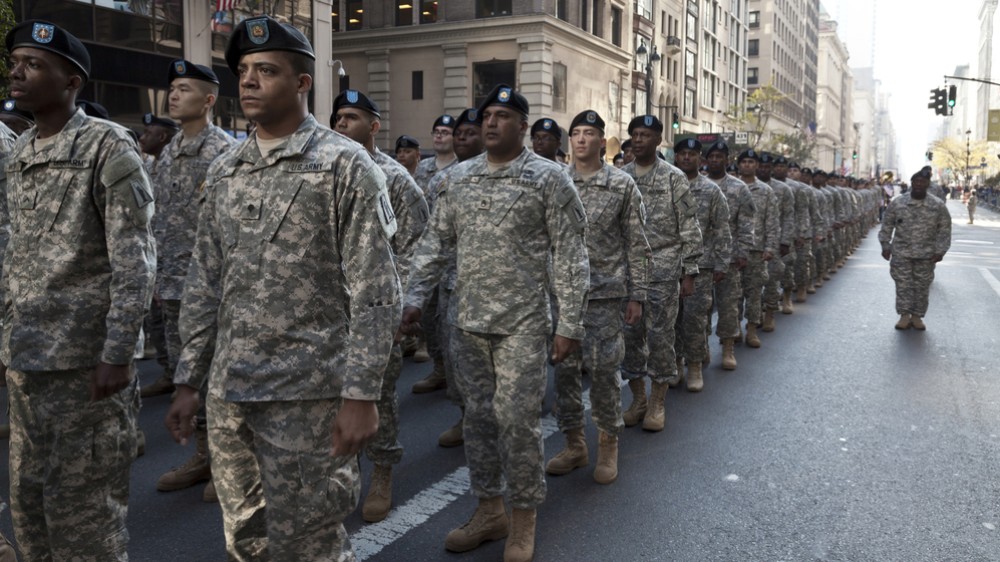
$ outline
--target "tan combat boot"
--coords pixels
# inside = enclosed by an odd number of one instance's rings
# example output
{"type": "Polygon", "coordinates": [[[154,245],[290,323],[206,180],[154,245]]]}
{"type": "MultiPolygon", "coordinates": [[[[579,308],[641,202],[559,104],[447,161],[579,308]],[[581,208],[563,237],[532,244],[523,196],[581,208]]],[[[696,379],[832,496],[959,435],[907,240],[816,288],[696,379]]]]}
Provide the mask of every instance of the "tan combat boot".
{"type": "Polygon", "coordinates": [[[746,343],[749,347],[754,348],[761,348],[761,343],[757,333],[757,326],[752,323],[748,323],[747,328],[746,343]]]}
{"type": "Polygon", "coordinates": [[[807,296],[807,290],[805,286],[800,286],[796,292],[795,302],[802,303],[806,302],[807,296]]]}
{"type": "Polygon", "coordinates": [[[536,509],[521,509],[513,508],[510,535],[505,545],[503,562],[531,562],[533,558],[536,520],[536,509]]]}
{"type": "Polygon", "coordinates": [[[608,484],[612,483],[617,479],[618,473],[618,436],[603,431],[599,431],[599,446],[596,466],[594,473],[594,480],[600,484],[608,484]]]}
{"type": "Polygon", "coordinates": [[[449,448],[460,446],[464,444],[463,423],[464,417],[459,419],[455,425],[440,434],[438,440],[439,446],[449,448]]]}
{"type": "Polygon", "coordinates": [[[385,519],[391,509],[392,497],[392,465],[375,464],[373,470],[369,492],[364,501],[362,508],[362,519],[367,522],[377,522],[385,519]]]}
{"type": "Polygon", "coordinates": [[[510,522],[506,512],[502,495],[490,498],[480,498],[477,508],[469,521],[460,527],[448,533],[445,543],[446,549],[453,552],[465,552],[475,549],[484,542],[492,540],[498,540],[508,536],[510,522]]]}
{"type": "Polygon", "coordinates": [[[697,363],[694,363],[688,366],[687,381],[687,390],[691,392],[700,392],[703,388],[703,377],[701,365],[697,363]]]}
{"type": "MultiPolygon", "coordinates": [[[[781,306],[781,310],[782,314],[789,315],[794,313],[794,307],[792,303],[792,299],[791,290],[787,290],[783,292],[783,298],[781,306]]],[[[803,301],[804,299],[804,293],[803,295],[803,301]]]]}
{"type": "Polygon", "coordinates": [[[170,393],[175,390],[175,386],[171,378],[165,372],[162,376],[152,383],[141,388],[140,393],[141,397],[144,398],[170,393]]]}
{"type": "Polygon", "coordinates": [[[421,340],[417,348],[414,352],[412,356],[412,361],[414,362],[421,363],[426,362],[431,360],[428,349],[426,340],[421,340]]]}
{"type": "Polygon", "coordinates": [[[649,431],[658,432],[663,430],[665,423],[665,396],[669,387],[667,383],[658,383],[653,381],[650,395],[648,412],[643,421],[643,429],[649,431]]]}
{"type": "Polygon", "coordinates": [[[921,317],[916,315],[912,315],[910,319],[912,327],[917,330],[921,331],[926,330],[926,326],[921,317]]]}
{"type": "Polygon", "coordinates": [[[723,347],[723,354],[722,367],[726,370],[735,370],[737,367],[737,362],[734,353],[734,340],[731,338],[727,338],[722,341],[723,347]]]}
{"type": "Polygon", "coordinates": [[[203,490],[202,501],[206,503],[218,503],[219,499],[217,493],[214,483],[214,479],[210,479],[208,483],[203,490]]]}
{"type": "Polygon", "coordinates": [[[900,330],[905,330],[911,327],[911,314],[901,314],[899,321],[895,325],[895,329],[900,330]]]}
{"type": "Polygon", "coordinates": [[[196,451],[184,465],[172,469],[160,477],[156,485],[158,491],[173,491],[187,488],[201,482],[208,481],[211,477],[211,470],[208,455],[207,430],[196,429],[196,451]]]}
{"type": "Polygon", "coordinates": [[[146,440],[145,435],[143,430],[138,429],[136,433],[136,456],[140,457],[144,456],[145,452],[146,440]]]}
{"type": "Polygon", "coordinates": [[[412,387],[412,392],[418,394],[423,393],[427,393],[446,388],[447,384],[444,365],[442,360],[436,360],[433,371],[426,377],[416,382],[412,387]]]}
{"type": "MultiPolygon", "coordinates": [[[[811,282],[807,288],[806,291],[807,294],[814,294],[818,291],[816,291],[817,285],[815,282],[811,282]]],[[[821,281],[818,286],[822,286],[822,285],[821,281]]]]}
{"type": "Polygon", "coordinates": [[[557,475],[563,475],[568,473],[577,468],[589,465],[589,454],[583,429],[579,428],[569,430],[565,432],[567,444],[565,449],[561,451],[547,463],[545,469],[548,474],[557,475]]]}
{"type": "Polygon", "coordinates": [[[765,332],[773,332],[775,329],[775,324],[774,311],[765,311],[762,325],[761,329],[765,332]]]}
{"type": "Polygon", "coordinates": [[[646,413],[647,409],[647,402],[644,376],[638,378],[629,380],[628,384],[633,396],[632,402],[623,414],[624,426],[631,427],[636,425],[642,420],[646,413]]]}
{"type": "Polygon", "coordinates": [[[676,372],[667,378],[668,385],[672,388],[679,385],[683,376],[683,371],[684,361],[682,358],[678,357],[676,361],[676,372]]]}

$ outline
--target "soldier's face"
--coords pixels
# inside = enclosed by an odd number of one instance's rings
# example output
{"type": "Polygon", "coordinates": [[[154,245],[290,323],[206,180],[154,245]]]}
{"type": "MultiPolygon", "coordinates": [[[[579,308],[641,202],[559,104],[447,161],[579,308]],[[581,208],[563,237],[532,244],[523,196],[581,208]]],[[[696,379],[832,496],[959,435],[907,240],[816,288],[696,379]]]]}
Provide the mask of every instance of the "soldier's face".
{"type": "Polygon", "coordinates": [[[688,174],[693,174],[697,172],[701,162],[701,156],[699,151],[690,149],[683,149],[679,152],[675,153],[675,163],[679,169],[688,174]]]}
{"type": "Polygon", "coordinates": [[[772,163],[759,163],[756,171],[756,175],[765,181],[769,180],[772,174],[772,163]]]}
{"type": "Polygon", "coordinates": [[[166,128],[159,125],[145,125],[142,135],[140,135],[138,143],[142,152],[149,154],[158,155],[173,136],[166,128]]]}
{"type": "Polygon", "coordinates": [[[718,176],[725,174],[726,169],[728,162],[728,155],[719,149],[710,153],[706,158],[707,169],[709,173],[718,176]]]}
{"type": "Polygon", "coordinates": [[[757,160],[750,158],[744,158],[738,162],[738,168],[740,176],[753,176],[757,174],[758,164],[757,160]]]}
{"type": "Polygon", "coordinates": [[[27,47],[18,47],[10,54],[9,65],[10,94],[19,109],[36,113],[43,112],[49,108],[65,105],[66,101],[74,96],[82,85],[82,78],[70,72],[70,63],[58,55],[44,50],[27,47]]]}
{"type": "Polygon", "coordinates": [[[415,148],[401,148],[396,151],[396,158],[398,162],[408,169],[411,169],[417,165],[419,161],[420,157],[419,149],[415,148]]]}
{"type": "Polygon", "coordinates": [[[337,112],[335,126],[336,131],[361,144],[365,144],[377,130],[375,126],[375,120],[373,115],[363,110],[352,107],[340,108],[337,112]]]}
{"type": "Polygon", "coordinates": [[[787,164],[773,164],[773,176],[779,180],[783,180],[788,177],[789,170],[787,164]]]}
{"type": "Polygon", "coordinates": [[[205,82],[189,78],[176,78],[171,82],[168,97],[168,114],[172,119],[182,122],[186,122],[203,117],[209,110],[214,102],[215,96],[206,92],[206,87],[201,84],[205,82]]]}
{"type": "Polygon", "coordinates": [[[635,158],[644,161],[654,158],[656,149],[662,140],[662,136],[654,130],[643,127],[636,127],[631,134],[631,150],[635,158]]]}
{"type": "Polygon", "coordinates": [[[519,144],[520,146],[528,125],[521,114],[504,106],[489,106],[482,113],[484,145],[488,152],[500,154],[511,153],[519,144]]]}
{"type": "Polygon", "coordinates": [[[300,95],[307,94],[311,86],[311,78],[305,74],[297,74],[286,54],[277,50],[246,54],[242,57],[237,68],[239,79],[240,102],[245,116],[256,123],[258,127],[266,129],[270,125],[289,119],[289,115],[296,115],[300,110],[300,95]]]}
{"type": "Polygon", "coordinates": [[[559,148],[559,140],[551,133],[544,131],[538,131],[531,136],[533,152],[545,158],[554,159],[559,148]]]}
{"type": "Polygon", "coordinates": [[[434,152],[441,153],[449,153],[453,151],[453,132],[451,128],[446,126],[436,126],[432,132],[434,152]]]}
{"type": "Polygon", "coordinates": [[[918,176],[912,179],[911,184],[911,195],[913,198],[920,199],[924,198],[930,185],[930,179],[918,176]]]}
{"type": "Polygon", "coordinates": [[[605,145],[605,140],[599,129],[589,126],[581,125],[574,128],[570,133],[571,141],[571,148],[573,152],[574,158],[586,161],[592,161],[600,157],[601,150],[605,145]]]}
{"type": "Polygon", "coordinates": [[[454,151],[459,160],[463,161],[483,153],[483,141],[481,129],[478,125],[468,123],[464,123],[456,128],[453,136],[454,140],[454,151]]]}

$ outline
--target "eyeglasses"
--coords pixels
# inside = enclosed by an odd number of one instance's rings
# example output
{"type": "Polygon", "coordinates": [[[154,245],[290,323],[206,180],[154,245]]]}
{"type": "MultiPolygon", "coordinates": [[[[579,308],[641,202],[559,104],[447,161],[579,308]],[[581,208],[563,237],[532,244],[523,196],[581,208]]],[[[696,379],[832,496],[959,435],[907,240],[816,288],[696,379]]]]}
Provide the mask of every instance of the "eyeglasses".
{"type": "Polygon", "coordinates": [[[453,134],[452,131],[442,131],[436,130],[432,132],[432,136],[437,137],[441,137],[450,136],[453,134]]]}

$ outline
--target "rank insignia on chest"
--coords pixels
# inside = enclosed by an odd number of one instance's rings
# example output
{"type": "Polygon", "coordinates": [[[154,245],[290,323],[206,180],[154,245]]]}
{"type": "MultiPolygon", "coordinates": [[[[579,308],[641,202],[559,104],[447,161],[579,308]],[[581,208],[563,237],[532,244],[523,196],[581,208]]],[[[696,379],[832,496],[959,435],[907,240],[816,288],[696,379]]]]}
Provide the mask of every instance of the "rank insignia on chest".
{"type": "Polygon", "coordinates": [[[491,206],[491,198],[485,197],[479,199],[478,208],[480,210],[489,210],[491,206]]]}

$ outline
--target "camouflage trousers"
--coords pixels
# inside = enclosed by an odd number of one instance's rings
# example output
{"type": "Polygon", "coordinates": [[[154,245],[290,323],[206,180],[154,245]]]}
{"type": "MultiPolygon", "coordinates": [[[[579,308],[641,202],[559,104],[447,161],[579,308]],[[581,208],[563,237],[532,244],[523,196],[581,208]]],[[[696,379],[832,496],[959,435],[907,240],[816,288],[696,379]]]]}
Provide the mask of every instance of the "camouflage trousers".
{"type": "Polygon", "coordinates": [[[813,239],[806,239],[801,247],[797,249],[797,257],[794,269],[794,287],[807,287],[812,279],[812,272],[814,268],[813,239]]]}
{"type": "Polygon", "coordinates": [[[366,445],[364,451],[369,460],[378,465],[392,465],[397,464],[402,460],[403,448],[398,439],[399,433],[399,416],[398,401],[396,389],[402,366],[402,352],[399,344],[394,344],[391,350],[388,363],[384,372],[378,405],[379,421],[377,433],[366,445]]]}
{"type": "Polygon", "coordinates": [[[136,454],[136,433],[139,398],[138,378],[134,376],[130,385],[113,396],[94,402],[90,401],[91,368],[50,372],[7,372],[11,424],[10,445],[10,480],[11,510],[16,538],[24,561],[127,561],[128,532],[126,526],[130,469],[136,454]]]}
{"type": "Polygon", "coordinates": [[[675,333],[675,326],[679,308],[679,283],[674,281],[652,283],[647,292],[647,300],[644,306],[642,319],[633,326],[624,326],[625,355],[622,372],[626,379],[631,380],[645,376],[656,382],[663,383],[676,374],[675,333]]]}
{"type": "Polygon", "coordinates": [[[342,521],[356,508],[361,490],[357,455],[331,457],[332,423],[342,403],[341,399],[279,402],[228,402],[210,394],[208,398],[209,436],[213,478],[222,509],[228,560],[240,562],[293,562],[322,561],[353,562],[355,557],[342,521]]]}
{"type": "Polygon", "coordinates": [[[934,278],[935,263],[930,259],[913,259],[900,257],[893,255],[890,261],[890,275],[895,282],[896,290],[896,314],[910,314],[923,317],[927,312],[930,286],[934,278]]]}
{"type": "Polygon", "coordinates": [[[590,299],[583,320],[586,332],[580,349],[555,366],[555,383],[558,411],[558,426],[563,432],[584,427],[584,407],[582,397],[584,372],[591,377],[591,415],[598,429],[610,434],[620,434],[624,426],[622,418],[620,366],[625,354],[622,332],[623,322],[623,299],[590,299]]]}
{"type": "Polygon", "coordinates": [[[778,311],[781,297],[780,290],[785,281],[787,271],[793,270],[794,266],[795,255],[794,250],[790,250],[788,254],[784,256],[775,256],[766,264],[767,272],[767,279],[764,285],[762,299],[762,306],[764,311],[778,311]]]}
{"type": "Polygon", "coordinates": [[[182,344],[179,329],[179,317],[181,304],[181,300],[161,300],[161,307],[163,322],[163,336],[166,344],[168,359],[168,366],[167,371],[171,377],[176,368],[180,355],[182,344]]]}
{"type": "MultiPolygon", "coordinates": [[[[157,363],[166,369],[168,369],[169,361],[169,354],[165,338],[163,314],[160,304],[153,300],[144,318],[143,331],[146,340],[152,342],[155,350],[157,363]]],[[[168,376],[173,377],[173,370],[167,370],[168,376]]]]}
{"type": "MultiPolygon", "coordinates": [[[[732,264],[725,278],[714,286],[714,305],[718,313],[718,318],[716,328],[716,334],[721,340],[738,337],[740,329],[740,312],[739,306],[742,295],[742,272],[732,264]]],[[[711,329],[710,320],[706,326],[709,333],[711,329]]]]}
{"type": "Polygon", "coordinates": [[[768,264],[764,261],[762,252],[752,250],[749,254],[747,265],[741,272],[741,276],[743,315],[749,324],[759,325],[762,320],[761,308],[762,304],[762,291],[768,279],[768,264]]]}
{"type": "Polygon", "coordinates": [[[539,409],[546,388],[549,337],[545,335],[508,335],[471,333],[454,326],[451,339],[451,353],[460,376],[456,377],[465,403],[463,427],[465,450],[473,493],[480,498],[490,498],[506,494],[512,506],[521,509],[533,509],[544,501],[546,489],[543,467],[544,454],[539,409]]]}
{"type": "Polygon", "coordinates": [[[447,386],[446,393],[449,400],[461,409],[465,408],[459,385],[455,379],[454,361],[451,355],[451,342],[453,327],[448,322],[448,308],[450,304],[452,292],[442,282],[438,291],[437,318],[439,342],[441,348],[447,386]]]}
{"type": "Polygon", "coordinates": [[[437,360],[442,358],[441,337],[439,331],[438,316],[439,291],[435,288],[423,309],[421,319],[422,336],[427,346],[427,350],[432,359],[437,360]]]}
{"type": "Polygon", "coordinates": [[[812,281],[817,283],[822,281],[822,277],[829,270],[828,253],[828,249],[831,242],[829,236],[814,246],[814,266],[812,270],[812,281]]]}
{"type": "Polygon", "coordinates": [[[707,345],[707,334],[712,305],[713,279],[711,270],[706,268],[695,279],[694,292],[691,296],[681,299],[677,325],[676,346],[678,357],[686,360],[689,364],[704,361],[707,345]]]}

